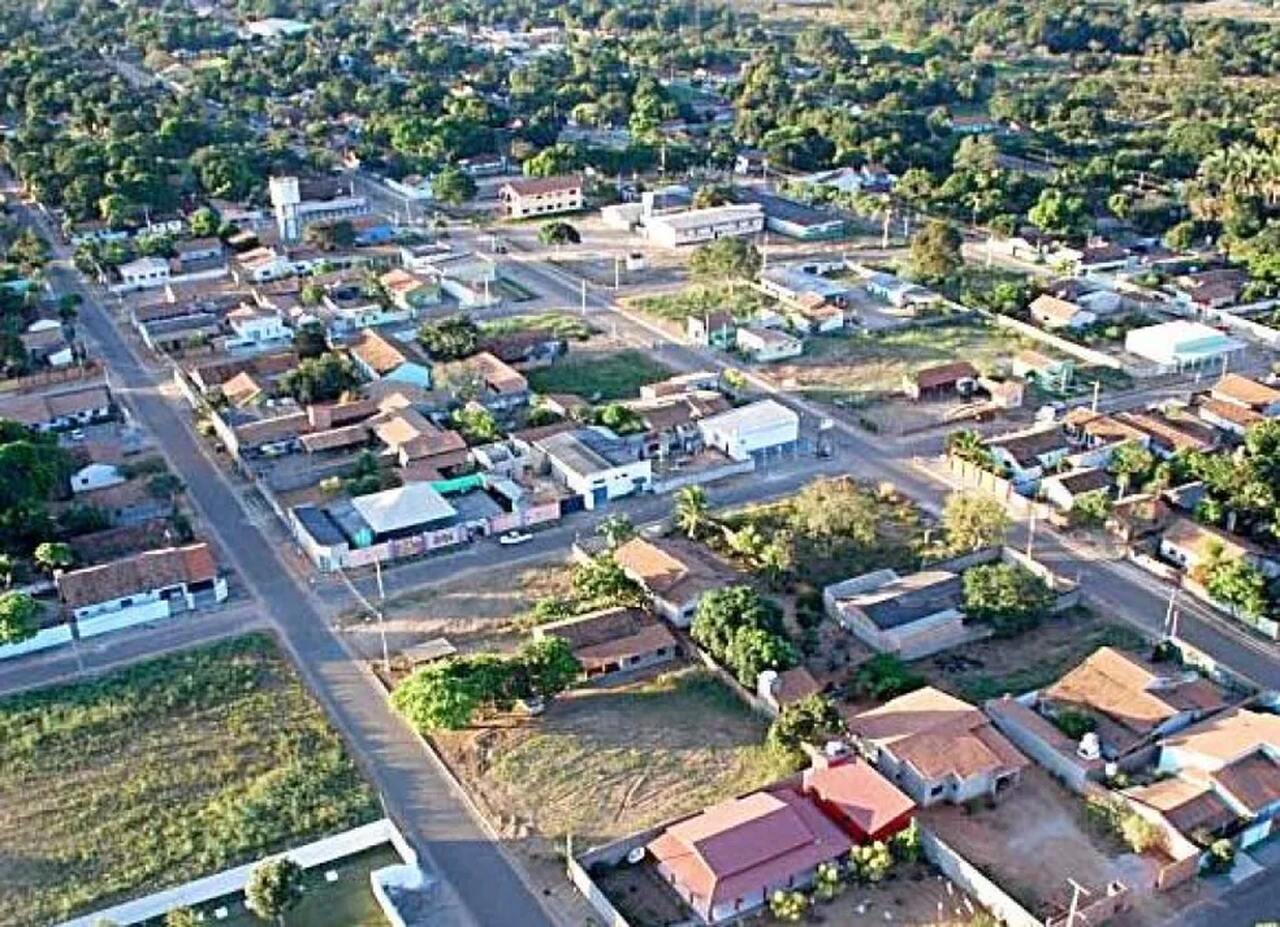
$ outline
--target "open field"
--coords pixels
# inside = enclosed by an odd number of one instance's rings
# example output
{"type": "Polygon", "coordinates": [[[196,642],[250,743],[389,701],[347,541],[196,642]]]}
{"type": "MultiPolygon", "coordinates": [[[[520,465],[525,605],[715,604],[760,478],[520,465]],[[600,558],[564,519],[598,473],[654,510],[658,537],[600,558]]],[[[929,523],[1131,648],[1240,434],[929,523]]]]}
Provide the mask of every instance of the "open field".
{"type": "Polygon", "coordinates": [[[743,284],[733,287],[721,285],[696,284],[674,292],[651,296],[632,298],[625,301],[628,307],[663,321],[675,323],[682,331],[685,319],[715,312],[728,311],[738,320],[748,320],[761,308],[776,305],[776,301],[743,284]]]}
{"type": "Polygon", "coordinates": [[[641,386],[667,378],[673,371],[637,350],[625,350],[614,354],[600,355],[573,354],[549,367],[532,371],[528,374],[529,386],[537,393],[572,393],[594,401],[611,401],[636,397],[641,386]]]}
{"type": "Polygon", "coordinates": [[[0,701],[0,926],[23,927],[54,921],[212,873],[377,818],[378,804],[323,714],[274,643],[265,635],[253,635],[143,663],[92,682],[54,687],[0,701]]]}
{"type": "Polygon", "coordinates": [[[480,327],[483,336],[503,335],[515,332],[534,331],[544,332],[571,341],[586,341],[596,330],[586,321],[580,317],[560,312],[546,312],[516,315],[497,318],[484,322],[480,327]]]}
{"type": "Polygon", "coordinates": [[[580,848],[603,843],[769,783],[784,773],[763,745],[766,725],[713,676],[695,668],[613,688],[586,688],[557,698],[542,716],[432,736],[435,743],[499,822],[506,838],[517,840],[535,835],[557,841],[570,833],[580,848]]]}
{"type": "Polygon", "coordinates": [[[1146,652],[1149,646],[1145,640],[1128,626],[1110,622],[1086,608],[1077,608],[1046,618],[1038,628],[1009,639],[992,638],[968,644],[913,663],[912,669],[925,676],[929,683],[973,702],[999,697],[1007,693],[1018,694],[1050,684],[1101,646],[1111,646],[1136,652],[1146,652]]]}

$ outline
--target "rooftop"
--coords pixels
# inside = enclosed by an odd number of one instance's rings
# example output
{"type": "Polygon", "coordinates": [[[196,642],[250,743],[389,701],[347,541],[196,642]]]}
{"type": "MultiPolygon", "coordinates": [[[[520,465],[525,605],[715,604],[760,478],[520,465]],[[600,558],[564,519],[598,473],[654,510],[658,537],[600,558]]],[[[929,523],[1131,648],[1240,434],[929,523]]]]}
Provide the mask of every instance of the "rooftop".
{"type": "Polygon", "coordinates": [[[939,613],[959,609],[963,602],[963,581],[959,574],[941,570],[927,570],[900,577],[885,569],[885,582],[845,595],[835,591],[839,608],[856,610],[882,630],[897,628],[939,613]]]}
{"type": "Polygon", "coordinates": [[[356,497],[350,501],[352,507],[376,535],[382,535],[445,520],[454,516],[456,510],[427,482],[417,482],[371,494],[356,497]]]}
{"type": "Polygon", "coordinates": [[[217,576],[217,567],[211,550],[206,543],[153,550],[95,566],[61,573],[54,579],[61,600],[72,609],[123,598],[136,594],[180,585],[212,580],[217,576]]]}
{"type": "Polygon", "coordinates": [[[627,657],[641,656],[662,648],[675,648],[678,643],[666,626],[641,609],[619,607],[601,610],[538,626],[534,632],[536,637],[556,636],[566,640],[585,670],[590,671],[616,663],[627,657]]]}
{"type": "Polygon", "coordinates": [[[874,769],[870,764],[860,758],[837,765],[806,770],[804,774],[804,787],[806,792],[839,808],[844,815],[866,834],[873,835],[915,809],[915,802],[874,769]]]}

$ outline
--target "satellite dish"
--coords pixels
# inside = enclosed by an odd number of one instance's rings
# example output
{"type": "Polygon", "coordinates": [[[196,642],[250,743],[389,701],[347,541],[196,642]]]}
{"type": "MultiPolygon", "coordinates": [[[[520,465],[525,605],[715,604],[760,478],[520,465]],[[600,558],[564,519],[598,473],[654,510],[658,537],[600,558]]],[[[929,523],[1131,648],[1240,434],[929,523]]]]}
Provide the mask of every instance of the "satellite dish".
{"type": "Polygon", "coordinates": [[[643,861],[646,851],[645,845],[641,845],[630,850],[627,854],[626,859],[629,864],[638,864],[643,861]]]}

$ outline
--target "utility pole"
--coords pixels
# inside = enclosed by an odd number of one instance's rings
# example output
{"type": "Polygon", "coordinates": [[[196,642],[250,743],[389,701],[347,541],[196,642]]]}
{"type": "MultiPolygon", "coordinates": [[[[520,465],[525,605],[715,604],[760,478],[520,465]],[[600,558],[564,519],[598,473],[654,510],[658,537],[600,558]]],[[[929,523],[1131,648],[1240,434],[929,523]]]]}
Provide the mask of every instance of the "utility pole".
{"type": "Polygon", "coordinates": [[[620,289],[620,264],[621,260],[620,256],[615,254],[614,259],[614,290],[616,291],[620,289]]]}
{"type": "Polygon", "coordinates": [[[1031,506],[1029,524],[1029,530],[1026,551],[1026,555],[1029,560],[1032,559],[1033,549],[1033,545],[1036,527],[1036,520],[1037,512],[1036,503],[1032,502],[1031,506]]]}
{"type": "Polygon", "coordinates": [[[1100,381],[1096,380],[1095,379],[1094,384],[1093,398],[1091,407],[1091,411],[1095,413],[1098,411],[1100,396],[1100,381]]]}
{"type": "Polygon", "coordinates": [[[580,314],[585,317],[587,313],[587,286],[586,279],[582,278],[580,282],[580,314]]]}
{"type": "Polygon", "coordinates": [[[890,236],[890,225],[892,217],[892,208],[886,207],[885,211],[882,235],[882,249],[888,249],[890,236]]]}
{"type": "MultiPolygon", "coordinates": [[[[369,601],[351,581],[343,569],[339,567],[337,572],[353,595],[377,621],[380,635],[383,658],[384,671],[389,674],[391,669],[388,645],[385,630],[384,615],[381,609],[369,601]]],[[[382,581],[379,555],[374,561],[380,602],[385,602],[385,596],[382,581]]]]}
{"type": "Polygon", "coordinates": [[[1171,591],[1164,622],[1164,631],[1166,639],[1171,640],[1176,639],[1177,631],[1177,621],[1176,600],[1179,592],[1179,588],[1176,584],[1171,591]]]}

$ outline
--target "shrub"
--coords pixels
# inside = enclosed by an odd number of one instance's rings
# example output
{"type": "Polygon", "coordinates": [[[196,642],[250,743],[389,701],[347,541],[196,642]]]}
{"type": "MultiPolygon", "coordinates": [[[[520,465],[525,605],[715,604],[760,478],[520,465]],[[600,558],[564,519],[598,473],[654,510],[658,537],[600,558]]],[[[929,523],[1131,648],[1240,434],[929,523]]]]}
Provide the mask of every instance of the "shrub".
{"type": "Polygon", "coordinates": [[[877,700],[886,700],[919,688],[924,685],[925,679],[911,671],[901,659],[892,654],[882,653],[871,658],[858,667],[850,681],[850,688],[854,696],[877,700]]]}
{"type": "Polygon", "coordinates": [[[1079,740],[1085,734],[1096,729],[1096,720],[1088,714],[1079,710],[1067,709],[1060,712],[1053,718],[1053,722],[1063,734],[1074,740],[1079,740]]]}
{"type": "Polygon", "coordinates": [[[1229,872],[1234,866],[1236,854],[1235,845],[1228,839],[1217,839],[1210,844],[1204,862],[1204,874],[1223,874],[1229,872]]]}
{"type": "Polygon", "coordinates": [[[798,922],[803,919],[809,907],[810,901],[801,891],[784,891],[780,890],[774,892],[770,899],[770,911],[777,920],[784,922],[798,922]]]}

